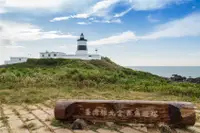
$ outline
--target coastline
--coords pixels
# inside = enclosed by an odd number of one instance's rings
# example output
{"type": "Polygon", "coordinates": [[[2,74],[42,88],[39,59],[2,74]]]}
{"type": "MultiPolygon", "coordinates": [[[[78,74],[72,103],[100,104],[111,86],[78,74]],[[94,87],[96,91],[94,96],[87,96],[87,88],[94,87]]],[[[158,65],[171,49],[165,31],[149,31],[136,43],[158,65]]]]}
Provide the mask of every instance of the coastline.
{"type": "Polygon", "coordinates": [[[200,77],[200,66],[127,66],[125,67],[130,68],[134,70],[146,72],[153,73],[151,74],[157,75],[163,77],[169,78],[174,74],[180,75],[188,78],[196,78],[200,77]]]}

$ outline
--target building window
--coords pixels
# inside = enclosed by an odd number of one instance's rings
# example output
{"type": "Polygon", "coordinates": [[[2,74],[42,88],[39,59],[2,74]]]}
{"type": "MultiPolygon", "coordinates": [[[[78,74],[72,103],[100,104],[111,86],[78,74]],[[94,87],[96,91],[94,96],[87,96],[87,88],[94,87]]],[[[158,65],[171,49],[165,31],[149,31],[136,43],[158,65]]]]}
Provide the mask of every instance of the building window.
{"type": "Polygon", "coordinates": [[[58,55],[54,54],[54,58],[55,57],[58,55]]]}
{"type": "Polygon", "coordinates": [[[87,50],[87,46],[85,45],[78,45],[78,50],[87,50]]]}
{"type": "Polygon", "coordinates": [[[89,57],[92,57],[92,55],[89,55],[89,57]]]}
{"type": "Polygon", "coordinates": [[[50,53],[49,55],[48,53],[48,57],[51,57],[50,53]]]}
{"type": "Polygon", "coordinates": [[[19,61],[21,61],[21,58],[19,58],[19,61]]]}
{"type": "Polygon", "coordinates": [[[42,54],[42,57],[44,57],[44,54],[42,54]]]}

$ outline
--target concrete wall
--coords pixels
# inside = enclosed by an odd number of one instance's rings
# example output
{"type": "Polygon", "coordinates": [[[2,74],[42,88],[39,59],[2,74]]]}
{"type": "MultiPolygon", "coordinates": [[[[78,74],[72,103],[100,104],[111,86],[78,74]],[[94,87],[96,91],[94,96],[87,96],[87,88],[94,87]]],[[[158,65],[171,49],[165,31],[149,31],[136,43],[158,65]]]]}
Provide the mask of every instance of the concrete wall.
{"type": "Polygon", "coordinates": [[[5,61],[4,64],[8,65],[9,64],[15,64],[20,63],[27,62],[28,58],[24,57],[11,57],[9,61],[5,61]]]}
{"type": "Polygon", "coordinates": [[[40,53],[40,58],[62,58],[67,55],[65,53],[57,52],[46,52],[44,53],[40,53]]]}
{"type": "Polygon", "coordinates": [[[48,58],[52,58],[56,59],[57,58],[72,59],[76,59],[89,60],[93,60],[91,59],[96,60],[101,60],[101,56],[97,54],[89,54],[85,53],[85,52],[84,50],[82,54],[81,53],[82,51],[78,51],[80,52],[79,54],[71,55],[67,55],[64,53],[54,52],[50,52],[40,53],[40,58],[45,58],[43,59],[48,58]]]}
{"type": "MultiPolygon", "coordinates": [[[[51,53],[40,53],[41,58],[45,59],[52,58],[56,59],[56,58],[71,59],[75,59],[90,60],[101,60],[101,56],[97,54],[80,55],[67,55],[64,53],[58,53],[58,51],[56,56],[53,55],[57,53],[55,52],[54,54],[53,52],[51,53]],[[50,54],[50,56],[48,55],[50,54]],[[42,56],[43,55],[45,56],[42,56]]],[[[4,61],[5,65],[14,64],[20,63],[27,62],[28,58],[26,57],[11,57],[9,61],[5,61],[5,63],[4,61]]]]}
{"type": "Polygon", "coordinates": [[[76,59],[89,60],[101,60],[101,56],[100,55],[96,55],[93,54],[89,55],[68,55],[63,58],[68,59],[76,59]]]}

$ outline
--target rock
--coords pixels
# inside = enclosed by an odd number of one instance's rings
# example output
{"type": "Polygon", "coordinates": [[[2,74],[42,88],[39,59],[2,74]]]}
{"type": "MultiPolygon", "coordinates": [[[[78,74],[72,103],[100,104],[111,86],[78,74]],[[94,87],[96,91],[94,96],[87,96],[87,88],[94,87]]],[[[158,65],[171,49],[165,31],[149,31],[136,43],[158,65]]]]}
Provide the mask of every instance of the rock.
{"type": "Polygon", "coordinates": [[[172,129],[167,125],[165,124],[159,124],[159,127],[160,133],[173,133],[172,129]]]}
{"type": "Polygon", "coordinates": [[[112,127],[114,124],[114,122],[106,122],[106,124],[108,127],[112,127]]]}
{"type": "Polygon", "coordinates": [[[77,119],[73,122],[72,127],[72,129],[75,130],[81,130],[86,129],[87,125],[88,124],[84,121],[86,120],[81,119],[77,119]]]}
{"type": "Polygon", "coordinates": [[[194,78],[191,77],[187,78],[180,75],[175,74],[174,73],[170,79],[169,77],[169,80],[177,82],[187,82],[200,84],[200,77],[194,78]]]}

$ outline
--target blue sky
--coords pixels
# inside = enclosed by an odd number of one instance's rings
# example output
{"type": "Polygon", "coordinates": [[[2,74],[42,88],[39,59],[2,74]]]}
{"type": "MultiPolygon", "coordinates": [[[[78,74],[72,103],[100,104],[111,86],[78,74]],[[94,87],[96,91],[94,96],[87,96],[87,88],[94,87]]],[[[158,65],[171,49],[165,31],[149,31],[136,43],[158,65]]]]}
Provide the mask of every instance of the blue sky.
{"type": "Polygon", "coordinates": [[[200,0],[72,0],[0,0],[0,65],[11,56],[19,56],[38,57],[40,52],[48,50],[49,51],[58,51],[70,54],[75,53],[76,49],[76,40],[81,33],[83,32],[88,40],[89,50],[90,53],[94,53],[96,48],[98,48],[100,54],[109,57],[117,63],[124,66],[200,66],[200,0]]]}

